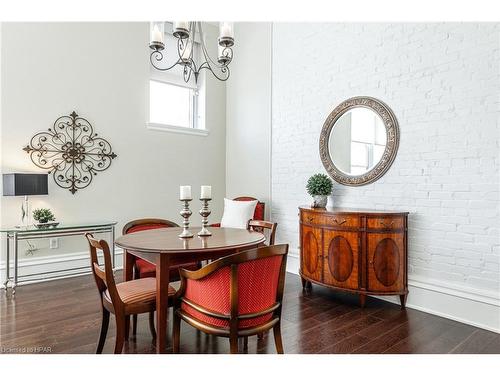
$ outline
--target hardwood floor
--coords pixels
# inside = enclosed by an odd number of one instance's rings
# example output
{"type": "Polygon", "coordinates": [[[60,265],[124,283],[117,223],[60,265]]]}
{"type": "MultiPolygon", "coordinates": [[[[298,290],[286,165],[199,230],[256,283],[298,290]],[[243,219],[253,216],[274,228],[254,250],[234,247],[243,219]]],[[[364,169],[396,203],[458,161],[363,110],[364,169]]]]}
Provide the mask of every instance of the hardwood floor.
{"type": "MultiPolygon", "coordinates": [[[[355,295],[341,294],[315,285],[311,291],[303,292],[299,278],[292,274],[287,274],[283,313],[282,331],[285,353],[500,353],[500,335],[460,323],[411,309],[400,310],[399,306],[368,297],[365,309],[359,309],[355,295]]],[[[92,276],[74,278],[18,287],[15,298],[6,297],[2,290],[0,298],[0,353],[46,352],[57,353],[94,353],[98,336],[101,316],[96,288],[92,276]]],[[[181,325],[181,353],[229,353],[229,344],[227,339],[212,337],[196,331],[185,323],[181,325]]],[[[139,316],[138,334],[125,344],[124,352],[135,353],[154,353],[154,345],[149,332],[147,315],[139,316]]],[[[248,353],[276,353],[271,331],[259,342],[256,337],[249,338],[248,353]]],[[[114,342],[114,321],[112,316],[104,353],[112,353],[114,342]]],[[[171,342],[171,325],[169,325],[169,351],[171,342]]]]}

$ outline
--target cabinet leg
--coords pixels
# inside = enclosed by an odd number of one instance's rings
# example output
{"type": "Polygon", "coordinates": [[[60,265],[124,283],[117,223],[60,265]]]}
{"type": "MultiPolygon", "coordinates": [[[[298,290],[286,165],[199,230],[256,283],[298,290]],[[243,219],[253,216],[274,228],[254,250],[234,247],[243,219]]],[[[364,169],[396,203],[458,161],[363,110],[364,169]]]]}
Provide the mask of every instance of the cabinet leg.
{"type": "Polygon", "coordinates": [[[364,294],[360,294],[359,297],[359,303],[361,308],[364,308],[366,300],[366,295],[364,294]]]}
{"type": "Polygon", "coordinates": [[[405,295],[400,295],[401,309],[405,309],[406,306],[407,294],[403,294],[405,295]]]}
{"type": "Polygon", "coordinates": [[[302,278],[301,279],[303,289],[307,289],[311,287],[310,281],[309,283],[306,279],[302,278]]]}

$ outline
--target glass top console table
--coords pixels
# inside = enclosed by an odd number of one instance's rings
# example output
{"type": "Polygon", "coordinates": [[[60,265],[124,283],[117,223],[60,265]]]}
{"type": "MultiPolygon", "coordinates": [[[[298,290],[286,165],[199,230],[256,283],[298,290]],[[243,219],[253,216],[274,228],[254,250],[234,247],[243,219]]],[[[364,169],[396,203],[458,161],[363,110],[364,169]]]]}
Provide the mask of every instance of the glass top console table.
{"type": "MultiPolygon", "coordinates": [[[[106,222],[79,224],[60,223],[57,227],[43,228],[38,228],[34,226],[29,226],[6,228],[0,228],[0,233],[5,233],[6,241],[6,266],[4,284],[6,292],[9,286],[12,288],[12,292],[14,295],[16,286],[20,283],[22,283],[24,278],[29,278],[29,281],[47,280],[59,277],[54,274],[62,272],[59,270],[55,271],[32,273],[32,274],[20,276],[18,270],[18,259],[19,241],[60,237],[75,236],[82,235],[86,233],[109,233],[111,237],[110,242],[113,266],[115,261],[115,248],[114,243],[116,222],[111,221],[106,222]],[[11,247],[13,250],[14,261],[11,265],[11,247]],[[13,273],[10,272],[13,267],[13,273]]],[[[74,268],[65,270],[65,276],[75,276],[90,272],[90,264],[87,266],[74,268]]]]}

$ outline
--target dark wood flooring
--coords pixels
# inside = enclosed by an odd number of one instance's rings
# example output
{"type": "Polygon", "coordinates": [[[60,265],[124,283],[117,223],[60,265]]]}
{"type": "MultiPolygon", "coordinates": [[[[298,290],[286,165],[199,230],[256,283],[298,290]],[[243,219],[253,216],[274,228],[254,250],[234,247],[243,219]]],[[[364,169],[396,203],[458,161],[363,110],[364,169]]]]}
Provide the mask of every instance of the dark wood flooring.
{"type": "MultiPolygon", "coordinates": [[[[365,309],[358,308],[357,299],[354,295],[338,293],[316,285],[311,291],[302,291],[299,277],[287,273],[284,302],[282,331],[285,353],[500,353],[500,335],[460,323],[411,309],[402,310],[396,305],[372,298],[368,298],[365,309]]],[[[15,298],[6,297],[4,292],[0,291],[0,353],[46,352],[57,353],[94,353],[100,325],[100,312],[97,292],[92,276],[80,277],[18,287],[15,298]]],[[[203,334],[182,323],[181,353],[229,353],[228,340],[203,334]]],[[[130,353],[152,353],[155,349],[149,332],[147,315],[139,316],[138,334],[126,343],[124,351],[130,353]]],[[[275,353],[274,342],[271,331],[260,342],[255,336],[249,339],[248,353],[275,353]]],[[[113,351],[115,328],[112,319],[104,352],[109,354],[113,351]]],[[[169,330],[169,343],[172,338],[169,330]]]]}

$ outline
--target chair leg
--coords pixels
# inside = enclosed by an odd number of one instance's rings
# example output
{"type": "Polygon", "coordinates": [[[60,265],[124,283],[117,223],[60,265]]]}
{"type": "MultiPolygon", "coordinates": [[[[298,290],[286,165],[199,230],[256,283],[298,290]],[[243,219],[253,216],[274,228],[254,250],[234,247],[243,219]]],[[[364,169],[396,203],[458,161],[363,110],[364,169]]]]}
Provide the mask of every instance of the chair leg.
{"type": "Polygon", "coordinates": [[[258,340],[262,340],[264,337],[264,332],[260,332],[262,333],[258,333],[257,336],[258,336],[258,340]]]}
{"type": "MultiPolygon", "coordinates": [[[[180,343],[180,337],[181,319],[174,311],[173,316],[173,353],[179,353],[180,343]]],[[[199,331],[197,330],[197,332],[201,332],[199,331]]]]}
{"type": "Polygon", "coordinates": [[[248,336],[245,336],[244,339],[244,346],[243,348],[246,353],[248,350],[248,336]]]}
{"type": "Polygon", "coordinates": [[[96,351],[96,354],[101,354],[104,346],[107,334],[109,323],[109,319],[110,315],[109,311],[104,308],[103,307],[102,314],[102,320],[100,334],[98,343],[96,351]]]}
{"type": "Polygon", "coordinates": [[[125,319],[125,333],[124,331],[125,340],[127,341],[129,340],[130,326],[130,315],[126,315],[124,321],[125,319]]]}
{"type": "Polygon", "coordinates": [[[124,343],[125,337],[125,318],[124,316],[120,314],[115,314],[116,320],[116,337],[114,353],[119,355],[122,351],[124,343]]]}
{"type": "Polygon", "coordinates": [[[232,337],[230,337],[230,353],[233,354],[237,354],[238,352],[238,337],[236,336],[232,337]]]}
{"type": "MultiPolygon", "coordinates": [[[[153,340],[156,340],[155,320],[155,311],[150,311],[149,314],[149,326],[150,330],[153,340]]],[[[135,315],[134,318],[137,318],[137,315],[135,315]]]]}
{"type": "Polygon", "coordinates": [[[283,346],[282,341],[280,323],[282,322],[278,322],[273,328],[274,337],[276,349],[278,354],[284,354],[283,346]]]}
{"type": "Polygon", "coordinates": [[[137,334],[137,323],[138,319],[137,314],[133,314],[135,315],[132,315],[132,332],[134,336],[137,334]]]}

